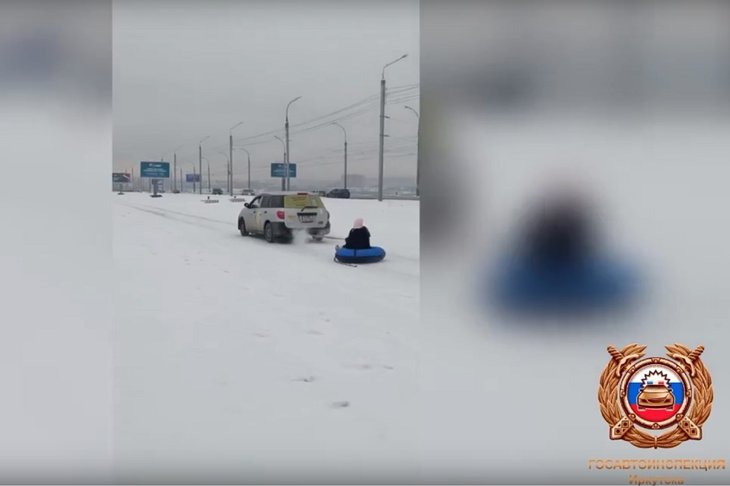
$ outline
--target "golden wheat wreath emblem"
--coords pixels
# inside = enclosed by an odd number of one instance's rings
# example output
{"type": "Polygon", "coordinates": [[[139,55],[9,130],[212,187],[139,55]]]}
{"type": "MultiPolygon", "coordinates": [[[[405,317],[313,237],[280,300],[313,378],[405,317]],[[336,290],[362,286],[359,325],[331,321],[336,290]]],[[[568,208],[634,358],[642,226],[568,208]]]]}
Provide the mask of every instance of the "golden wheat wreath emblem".
{"type": "Polygon", "coordinates": [[[609,425],[609,437],[614,440],[625,440],[640,448],[673,448],[687,440],[700,440],[702,436],[702,426],[710,415],[713,398],[711,375],[699,357],[705,349],[701,345],[693,350],[681,344],[665,346],[668,358],[658,357],[644,358],[646,345],[630,344],[619,351],[614,346],[607,346],[611,359],[601,374],[598,397],[602,416],[609,425]],[[661,435],[650,434],[650,431],[669,429],[661,435]]]}

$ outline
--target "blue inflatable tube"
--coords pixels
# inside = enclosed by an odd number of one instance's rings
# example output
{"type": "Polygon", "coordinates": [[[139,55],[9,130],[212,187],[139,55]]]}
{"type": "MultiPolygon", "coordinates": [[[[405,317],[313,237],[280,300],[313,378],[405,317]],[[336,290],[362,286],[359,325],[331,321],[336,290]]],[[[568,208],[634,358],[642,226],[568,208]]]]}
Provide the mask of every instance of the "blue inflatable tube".
{"type": "Polygon", "coordinates": [[[351,249],[342,247],[335,252],[335,260],[345,263],[374,263],[382,261],[385,258],[386,254],[385,250],[379,247],[373,247],[366,249],[351,249]]]}
{"type": "Polygon", "coordinates": [[[589,308],[604,308],[627,304],[634,300],[638,292],[638,276],[632,267],[621,262],[606,258],[594,258],[579,264],[556,266],[536,266],[519,259],[506,262],[500,267],[494,280],[494,295],[500,306],[508,308],[533,309],[560,308],[564,309],[589,308]]]}

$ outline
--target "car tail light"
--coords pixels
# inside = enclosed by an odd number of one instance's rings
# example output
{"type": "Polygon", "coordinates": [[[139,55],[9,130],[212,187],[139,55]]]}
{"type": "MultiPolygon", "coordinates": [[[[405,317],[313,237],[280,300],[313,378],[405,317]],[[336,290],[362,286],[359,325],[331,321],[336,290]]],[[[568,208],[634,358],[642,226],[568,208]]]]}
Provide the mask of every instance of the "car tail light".
{"type": "Polygon", "coordinates": [[[282,219],[286,218],[285,217],[285,212],[281,210],[280,210],[276,212],[277,218],[282,219]]]}

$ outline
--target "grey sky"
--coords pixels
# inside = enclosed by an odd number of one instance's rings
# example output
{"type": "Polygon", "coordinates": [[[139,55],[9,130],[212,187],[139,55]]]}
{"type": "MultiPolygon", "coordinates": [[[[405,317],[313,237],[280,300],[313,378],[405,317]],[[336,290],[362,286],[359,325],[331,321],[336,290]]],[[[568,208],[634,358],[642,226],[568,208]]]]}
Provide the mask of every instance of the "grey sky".
{"type": "MultiPolygon", "coordinates": [[[[417,117],[402,106],[407,104],[418,110],[419,50],[419,13],[417,1],[381,2],[287,1],[160,1],[148,2],[132,0],[114,3],[114,170],[139,169],[139,160],[172,160],[172,152],[178,145],[178,164],[187,174],[197,165],[197,142],[208,135],[212,137],[203,143],[203,155],[209,159],[214,176],[225,178],[225,157],[219,151],[227,152],[229,128],[241,121],[245,123],[234,131],[234,145],[261,142],[247,147],[252,156],[252,179],[268,179],[270,162],[283,160],[282,144],[272,134],[244,141],[250,136],[278,129],[282,139],[286,103],[297,96],[303,97],[290,107],[291,140],[291,162],[298,162],[299,179],[338,179],[342,172],[342,131],[331,125],[296,133],[295,125],[336,111],[371,97],[368,101],[319,121],[327,122],[346,115],[340,122],[348,131],[350,174],[377,175],[379,84],[382,66],[406,52],[409,56],[386,70],[387,87],[394,89],[386,109],[386,177],[415,177],[417,117]]],[[[245,169],[245,152],[235,151],[234,165],[240,179],[245,169]]],[[[299,129],[316,126],[316,122],[299,129]]]]}

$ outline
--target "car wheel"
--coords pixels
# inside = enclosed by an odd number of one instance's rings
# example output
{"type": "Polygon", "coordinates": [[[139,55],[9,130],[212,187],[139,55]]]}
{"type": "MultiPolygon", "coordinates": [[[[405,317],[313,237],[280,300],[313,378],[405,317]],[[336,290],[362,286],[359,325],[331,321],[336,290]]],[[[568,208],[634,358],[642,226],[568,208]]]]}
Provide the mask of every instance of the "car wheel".
{"type": "Polygon", "coordinates": [[[272,227],[271,223],[267,222],[265,225],[264,230],[264,237],[267,242],[272,243],[274,242],[273,229],[273,225],[272,227]]]}
{"type": "Polygon", "coordinates": [[[242,236],[248,236],[248,233],[246,229],[245,222],[243,219],[240,219],[239,222],[239,230],[242,236]]]}

